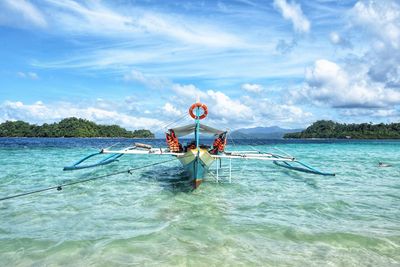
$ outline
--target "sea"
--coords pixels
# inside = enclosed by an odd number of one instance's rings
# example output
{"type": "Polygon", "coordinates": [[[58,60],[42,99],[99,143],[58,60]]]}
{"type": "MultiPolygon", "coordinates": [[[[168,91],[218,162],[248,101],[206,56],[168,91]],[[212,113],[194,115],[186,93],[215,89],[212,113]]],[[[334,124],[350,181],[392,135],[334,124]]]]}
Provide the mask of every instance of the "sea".
{"type": "Polygon", "coordinates": [[[63,172],[63,167],[72,164],[84,156],[113,145],[117,148],[131,145],[135,142],[149,143],[155,147],[164,146],[164,140],[52,138],[0,138],[0,198],[51,187],[51,190],[0,201],[0,266],[275,266],[400,266],[400,141],[385,140],[230,140],[226,150],[287,153],[323,171],[334,172],[337,176],[322,176],[288,170],[266,161],[238,160],[222,160],[218,180],[215,176],[215,165],[198,190],[193,191],[188,187],[179,161],[171,161],[155,166],[148,165],[171,159],[167,156],[149,156],[125,155],[117,162],[97,168],[63,172]],[[56,189],[58,185],[80,181],[75,184],[56,189]],[[145,166],[149,167],[129,172],[125,170],[145,166]],[[379,162],[384,162],[386,167],[378,167],[379,162]],[[232,167],[229,180],[229,163],[232,167]],[[84,181],[94,177],[102,178],[84,181]]]}

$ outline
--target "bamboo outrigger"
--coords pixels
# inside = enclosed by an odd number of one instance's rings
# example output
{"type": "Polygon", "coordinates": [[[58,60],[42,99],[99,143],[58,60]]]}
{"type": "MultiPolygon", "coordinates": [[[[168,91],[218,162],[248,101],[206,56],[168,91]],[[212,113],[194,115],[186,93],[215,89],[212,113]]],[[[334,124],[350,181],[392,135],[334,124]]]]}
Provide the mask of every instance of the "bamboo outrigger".
{"type": "MultiPolygon", "coordinates": [[[[176,157],[181,163],[187,174],[190,181],[195,189],[200,185],[213,162],[217,160],[226,159],[239,159],[268,161],[272,161],[275,165],[292,170],[302,172],[326,176],[334,176],[334,173],[324,172],[308,165],[287,154],[283,155],[272,153],[267,153],[256,151],[225,151],[227,139],[227,131],[219,130],[209,126],[199,123],[202,119],[206,118],[208,114],[208,107],[198,101],[190,107],[189,112],[190,116],[194,119],[194,123],[187,125],[170,129],[166,132],[167,148],[154,148],[149,145],[137,143],[133,146],[118,150],[107,149],[103,149],[97,153],[92,154],[80,160],[73,165],[64,167],[65,171],[89,168],[109,164],[116,161],[122,156],[127,154],[132,155],[162,155],[176,157]],[[200,133],[214,135],[215,139],[211,147],[200,143],[200,133]],[[108,154],[110,155],[94,164],[83,164],[88,159],[100,154],[108,154]],[[184,146],[179,143],[179,137],[185,136],[194,133],[194,141],[191,142],[184,146]]],[[[230,177],[231,175],[231,163],[230,165],[230,177]]]]}

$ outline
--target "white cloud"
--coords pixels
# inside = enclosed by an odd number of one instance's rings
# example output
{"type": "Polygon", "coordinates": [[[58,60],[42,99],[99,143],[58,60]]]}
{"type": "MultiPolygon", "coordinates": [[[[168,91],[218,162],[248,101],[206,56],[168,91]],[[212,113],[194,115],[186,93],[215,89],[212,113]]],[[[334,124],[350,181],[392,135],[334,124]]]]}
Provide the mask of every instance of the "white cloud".
{"type": "Polygon", "coordinates": [[[88,33],[113,36],[113,35],[122,33],[129,34],[138,30],[130,26],[134,24],[133,18],[119,14],[103,5],[98,1],[92,1],[86,4],[68,0],[45,0],[52,8],[53,15],[57,18],[54,22],[60,27],[67,32],[88,33]]]}
{"type": "Polygon", "coordinates": [[[287,127],[303,127],[311,122],[315,119],[311,112],[305,111],[301,108],[292,104],[281,104],[275,103],[269,99],[265,98],[254,98],[247,96],[243,98],[244,104],[248,106],[253,110],[254,116],[252,121],[248,121],[248,126],[270,126],[277,125],[287,127]]]}
{"type": "Polygon", "coordinates": [[[331,32],[330,35],[330,41],[334,44],[339,44],[341,42],[341,38],[337,32],[331,32]]]}
{"type": "Polygon", "coordinates": [[[189,102],[194,103],[198,97],[201,100],[205,99],[208,97],[206,93],[200,90],[195,86],[191,84],[187,85],[175,84],[172,87],[172,89],[175,93],[179,95],[181,102],[183,101],[187,103],[189,102]]]}
{"type": "MultiPolygon", "coordinates": [[[[257,24],[256,29],[266,21],[257,19],[261,15],[265,17],[265,11],[256,10],[257,17],[244,23],[235,16],[230,19],[221,18],[194,13],[168,13],[162,11],[164,7],[157,8],[157,12],[146,4],[134,3],[117,4],[112,1],[93,1],[43,0],[43,9],[49,21],[49,32],[61,35],[72,43],[71,50],[64,56],[54,54],[32,60],[33,66],[45,68],[82,68],[86,71],[101,70],[111,75],[133,76],[130,72],[140,71],[147,78],[166,77],[170,79],[177,79],[197,77],[208,79],[240,79],[245,76],[248,80],[269,77],[301,75],[304,67],[298,61],[309,61],[304,57],[297,57],[294,65],[290,60],[284,62],[268,52],[274,46],[277,36],[282,40],[288,39],[272,31],[261,35],[256,34],[257,30],[248,31],[247,25],[252,21],[257,24]],[[273,60],[275,64],[264,64],[273,60]]],[[[296,43],[287,41],[278,46],[281,53],[287,53],[296,43]]]]}
{"type": "Polygon", "coordinates": [[[400,5],[395,1],[370,1],[358,1],[350,11],[350,27],[344,30],[345,35],[334,32],[330,32],[330,42],[336,45],[351,47],[350,43],[344,36],[354,36],[358,41],[358,51],[350,55],[339,64],[334,62],[322,59],[315,61],[314,65],[306,69],[305,80],[306,84],[304,88],[293,93],[298,99],[304,97],[315,104],[337,108],[340,116],[384,118],[398,117],[398,110],[400,103],[400,10],[400,5]]]}
{"type": "Polygon", "coordinates": [[[311,113],[303,110],[299,107],[292,104],[277,104],[267,99],[263,99],[259,97],[254,97],[246,96],[239,99],[234,99],[222,92],[213,90],[208,90],[204,92],[192,85],[183,85],[175,84],[173,90],[177,95],[174,99],[178,102],[180,106],[185,106],[189,107],[194,101],[193,97],[189,97],[197,94],[201,95],[201,102],[205,103],[209,109],[209,115],[205,123],[221,128],[228,128],[232,129],[244,127],[249,127],[263,125],[280,125],[289,126],[290,124],[303,126],[313,118],[311,113]]]}
{"type": "Polygon", "coordinates": [[[246,91],[254,93],[261,93],[259,92],[263,91],[263,86],[259,84],[244,83],[246,84],[242,84],[241,88],[246,91]]]}
{"type": "Polygon", "coordinates": [[[162,89],[169,85],[169,81],[166,81],[168,80],[162,78],[145,75],[141,72],[136,70],[133,70],[128,73],[124,75],[124,80],[127,81],[134,81],[142,84],[150,88],[162,89]]]}
{"type": "Polygon", "coordinates": [[[179,41],[185,43],[215,47],[227,47],[236,46],[242,41],[235,35],[218,30],[215,26],[209,25],[203,22],[199,23],[186,18],[160,13],[153,12],[136,8],[132,5],[127,7],[123,10],[114,10],[99,1],[92,1],[85,4],[69,0],[45,0],[52,8],[52,15],[55,18],[54,23],[65,31],[70,32],[84,34],[92,34],[106,36],[112,36],[125,39],[134,39],[148,35],[156,35],[171,38],[179,41]]]}
{"type": "Polygon", "coordinates": [[[360,109],[354,108],[356,109],[349,109],[341,110],[340,114],[343,116],[354,117],[365,117],[369,118],[372,117],[382,119],[392,118],[395,120],[399,118],[400,118],[400,112],[395,109],[391,108],[387,109],[360,109]]]}
{"type": "Polygon", "coordinates": [[[328,85],[330,87],[335,88],[343,88],[348,87],[348,78],[347,73],[345,73],[336,63],[323,59],[315,61],[314,66],[306,69],[306,79],[311,86],[319,87],[328,85]]]}
{"type": "Polygon", "coordinates": [[[227,127],[231,127],[239,123],[244,123],[252,118],[253,114],[252,109],[245,105],[239,100],[231,98],[222,92],[213,90],[202,91],[193,85],[187,85],[173,84],[172,90],[176,95],[171,97],[177,105],[189,108],[191,104],[195,103],[198,96],[201,102],[206,104],[209,108],[208,123],[220,128],[227,127]]]}
{"type": "Polygon", "coordinates": [[[307,84],[301,93],[317,104],[328,105],[332,107],[343,108],[374,108],[391,106],[400,104],[400,92],[386,87],[381,83],[375,82],[370,80],[366,72],[359,66],[357,66],[357,72],[351,70],[351,75],[341,67],[335,63],[330,61],[321,59],[316,61],[313,66],[306,69],[306,80],[307,84]]]}
{"type": "Polygon", "coordinates": [[[167,113],[167,115],[177,116],[181,116],[182,114],[182,112],[172,105],[172,104],[168,102],[163,106],[163,110],[167,113]]]}
{"type": "Polygon", "coordinates": [[[44,103],[40,101],[31,104],[27,104],[20,101],[6,101],[0,104],[0,122],[7,120],[21,120],[36,124],[51,123],[69,117],[78,117],[104,124],[116,124],[131,130],[141,128],[146,128],[154,131],[159,129],[169,117],[176,118],[186,113],[190,105],[194,103],[195,99],[186,97],[188,93],[180,89],[189,89],[191,93],[198,93],[204,96],[201,101],[209,107],[209,114],[204,123],[221,129],[231,129],[261,125],[279,125],[283,126],[296,125],[302,126],[312,118],[312,114],[292,104],[277,104],[267,99],[246,96],[239,99],[235,99],[222,92],[214,90],[208,90],[204,92],[192,85],[174,85],[181,90],[175,91],[176,95],[171,94],[171,101],[167,102],[160,108],[149,111],[145,106],[137,107],[136,102],[133,98],[126,98],[130,105],[115,103],[99,98],[93,102],[73,103],[64,102],[44,103]]]}
{"type": "Polygon", "coordinates": [[[213,112],[217,118],[219,117],[228,120],[228,121],[243,120],[251,119],[253,115],[253,112],[251,108],[245,105],[238,100],[231,99],[230,97],[220,91],[208,90],[206,100],[209,104],[211,108],[210,112],[213,112]]]}
{"type": "Polygon", "coordinates": [[[26,78],[26,74],[23,72],[19,72],[17,73],[18,77],[22,78],[26,78]]]}
{"type": "Polygon", "coordinates": [[[386,43],[396,48],[400,48],[400,7],[399,2],[388,0],[386,1],[358,1],[354,6],[350,13],[354,26],[360,26],[364,28],[374,36],[371,37],[377,37],[386,43]]]}
{"type": "Polygon", "coordinates": [[[26,0],[4,0],[0,2],[0,8],[2,11],[0,14],[0,24],[6,24],[12,26],[25,26],[23,27],[34,25],[34,26],[43,27],[47,26],[47,22],[42,12],[37,8],[33,4],[26,0]],[[5,10],[9,11],[11,14],[6,14],[5,10]]]}
{"type": "Polygon", "coordinates": [[[133,70],[129,73],[124,75],[124,80],[129,81],[137,81],[142,83],[146,83],[147,79],[144,75],[144,74],[138,71],[134,70],[133,70]]]}
{"type": "Polygon", "coordinates": [[[116,108],[116,103],[110,100],[105,99],[101,98],[97,98],[94,102],[94,107],[104,110],[115,110],[116,108]]]}
{"type": "Polygon", "coordinates": [[[352,45],[349,40],[346,39],[341,35],[337,32],[334,31],[329,34],[329,37],[332,44],[343,47],[344,48],[352,48],[352,45]]]}
{"type": "Polygon", "coordinates": [[[39,77],[36,73],[30,72],[29,71],[28,75],[31,79],[35,80],[39,79],[39,77]]]}
{"type": "Polygon", "coordinates": [[[385,1],[358,1],[350,12],[353,26],[352,30],[358,33],[362,33],[364,38],[369,40],[369,45],[366,50],[367,52],[361,56],[359,60],[364,62],[368,67],[368,75],[373,81],[382,83],[386,88],[400,88],[400,69],[399,65],[400,59],[400,6],[398,2],[389,0],[385,1]]]}
{"type": "Polygon", "coordinates": [[[47,68],[88,68],[92,69],[107,68],[121,69],[122,68],[126,75],[127,70],[127,66],[137,65],[145,63],[153,62],[161,57],[161,54],[157,51],[152,51],[144,50],[137,51],[134,49],[123,49],[112,48],[108,49],[96,49],[92,52],[85,54],[77,56],[72,57],[65,60],[61,60],[44,64],[36,63],[32,64],[35,66],[47,68]]]}
{"type": "Polygon", "coordinates": [[[34,80],[38,80],[39,78],[39,77],[36,73],[32,72],[17,72],[17,76],[21,78],[26,78],[34,80]]]}
{"type": "Polygon", "coordinates": [[[172,18],[161,14],[145,14],[138,22],[139,27],[143,27],[147,31],[172,37],[187,43],[199,44],[216,47],[230,47],[234,45],[236,46],[241,43],[240,39],[233,35],[216,30],[208,26],[194,25],[189,22],[172,18]]]}
{"type": "Polygon", "coordinates": [[[289,3],[285,0],[274,0],[274,4],[275,8],[279,10],[282,15],[286,20],[290,20],[292,22],[293,26],[296,31],[301,33],[305,33],[309,32],[311,25],[310,21],[307,18],[303,13],[300,5],[294,2],[289,3]]]}
{"type": "Polygon", "coordinates": [[[61,102],[50,104],[47,105],[40,101],[32,104],[25,104],[20,101],[6,101],[0,104],[0,121],[13,120],[21,120],[33,123],[49,123],[69,117],[77,117],[87,119],[98,123],[107,124],[116,124],[129,129],[140,129],[144,128],[153,129],[157,128],[163,123],[157,119],[135,116],[131,116],[121,112],[108,110],[97,107],[82,107],[71,103],[61,102]]]}

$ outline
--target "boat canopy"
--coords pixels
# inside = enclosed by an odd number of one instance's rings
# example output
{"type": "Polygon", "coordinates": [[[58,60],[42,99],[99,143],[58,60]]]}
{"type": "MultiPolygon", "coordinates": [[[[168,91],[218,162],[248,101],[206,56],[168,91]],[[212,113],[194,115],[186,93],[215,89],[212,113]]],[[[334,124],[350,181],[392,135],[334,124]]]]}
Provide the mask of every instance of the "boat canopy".
{"type": "MultiPolygon", "coordinates": [[[[179,137],[185,136],[190,134],[194,133],[196,126],[196,124],[191,124],[187,125],[170,129],[171,130],[173,130],[176,136],[179,137]]],[[[216,129],[206,125],[202,124],[200,126],[200,132],[203,133],[207,134],[218,135],[223,133],[227,131],[225,131],[216,129]]]]}

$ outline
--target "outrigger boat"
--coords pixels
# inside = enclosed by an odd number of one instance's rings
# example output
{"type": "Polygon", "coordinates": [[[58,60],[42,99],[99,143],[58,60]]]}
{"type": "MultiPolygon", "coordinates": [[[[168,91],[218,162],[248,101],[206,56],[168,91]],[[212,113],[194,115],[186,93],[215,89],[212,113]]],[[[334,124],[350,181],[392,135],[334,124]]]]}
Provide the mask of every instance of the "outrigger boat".
{"type": "MultiPolygon", "coordinates": [[[[112,163],[116,161],[122,156],[127,154],[132,155],[162,155],[176,157],[181,163],[187,174],[189,180],[195,190],[201,184],[211,165],[216,161],[223,159],[231,159],[271,161],[278,166],[296,171],[326,176],[334,176],[334,173],[323,172],[306,164],[287,154],[283,155],[272,153],[268,153],[257,151],[225,151],[227,140],[227,131],[217,129],[200,123],[200,121],[206,118],[208,114],[208,109],[206,105],[199,102],[192,104],[189,110],[189,115],[194,119],[194,123],[176,128],[171,128],[166,131],[166,136],[167,148],[154,148],[150,145],[137,143],[133,146],[118,150],[104,149],[98,152],[85,157],[72,165],[64,167],[65,171],[82,169],[95,167],[112,163]],[[207,145],[200,143],[200,134],[211,134],[215,138],[212,146],[207,145]],[[93,164],[84,164],[85,160],[102,154],[110,154],[107,157],[93,164]],[[194,134],[194,140],[184,146],[179,142],[179,138],[190,134],[194,134]]],[[[230,177],[231,175],[231,162],[230,164],[230,177]]],[[[217,165],[217,176],[218,174],[218,163],[217,165]]]]}

